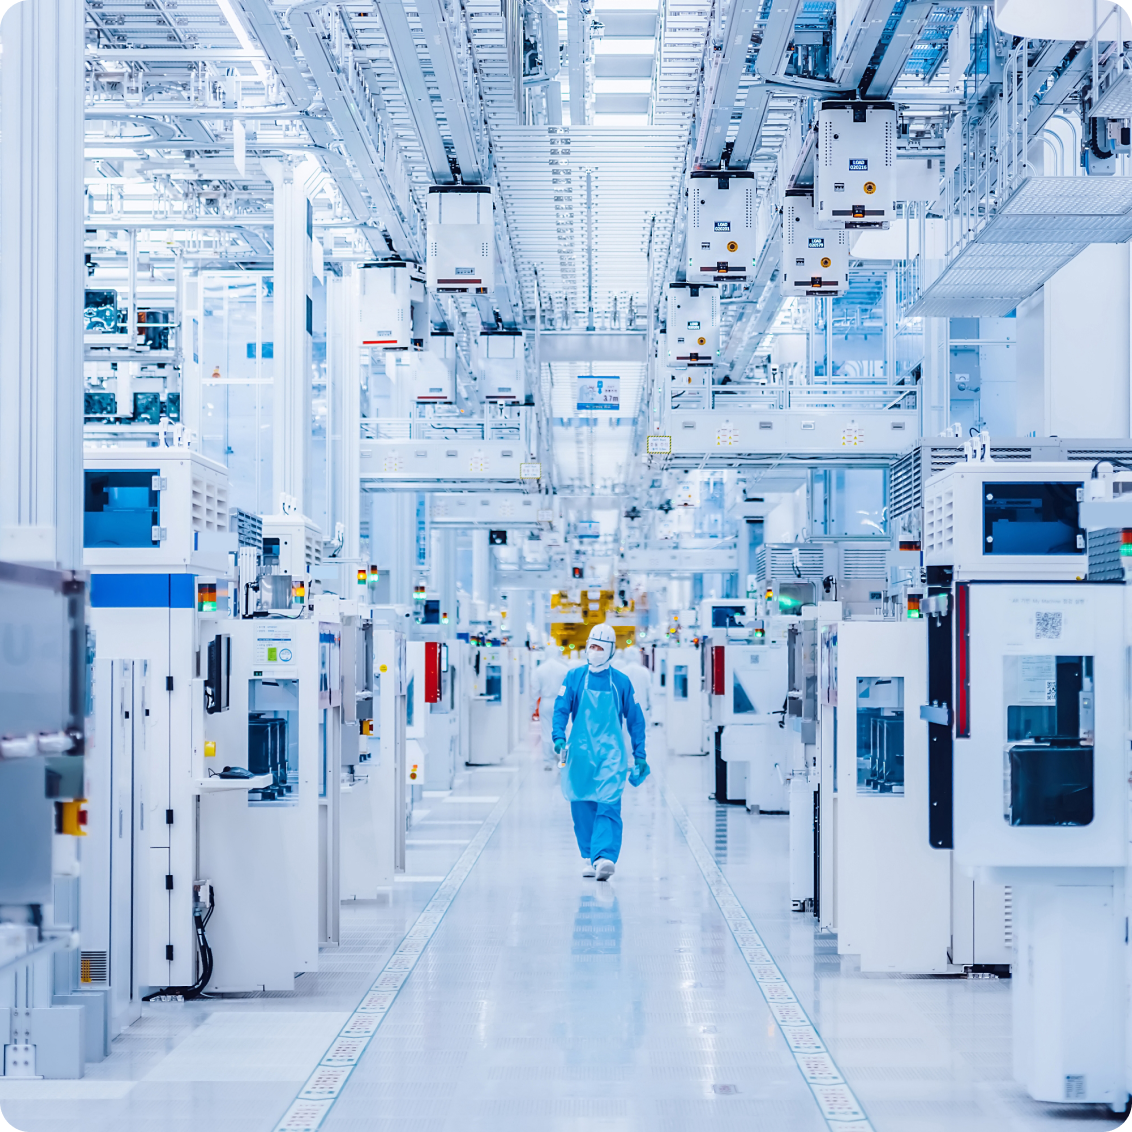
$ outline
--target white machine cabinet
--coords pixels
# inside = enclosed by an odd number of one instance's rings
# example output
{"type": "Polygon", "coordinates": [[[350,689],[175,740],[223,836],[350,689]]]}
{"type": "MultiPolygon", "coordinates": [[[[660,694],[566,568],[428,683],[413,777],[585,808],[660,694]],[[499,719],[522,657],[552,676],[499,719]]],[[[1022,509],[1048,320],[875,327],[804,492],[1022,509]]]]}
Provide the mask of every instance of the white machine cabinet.
{"type": "Polygon", "coordinates": [[[718,357],[720,342],[719,286],[693,283],[669,283],[668,288],[667,311],[667,329],[668,365],[675,368],[712,366],[718,357]]]}
{"type": "Polygon", "coordinates": [[[1081,462],[1047,463],[1015,463],[984,461],[969,461],[956,464],[931,478],[924,487],[924,564],[953,566],[956,578],[1075,580],[1087,574],[1086,534],[1078,518],[1091,466],[1081,462]]]}
{"type": "Polygon", "coordinates": [[[319,862],[326,859],[320,840],[319,800],[338,780],[332,760],[323,761],[327,725],[320,690],[330,679],[331,665],[322,659],[320,621],[309,618],[280,617],[202,622],[201,635],[205,643],[224,633],[232,639],[229,710],[206,715],[202,739],[193,743],[193,775],[199,795],[199,877],[213,883],[217,907],[207,929],[215,964],[211,988],[219,992],[293,989],[296,974],[318,969],[322,885],[319,862]],[[244,768],[253,778],[222,778],[228,766],[244,768]]]}
{"type": "Polygon", "coordinates": [[[492,187],[483,185],[432,186],[428,190],[426,209],[427,231],[427,289],[433,293],[462,293],[487,294],[494,290],[494,196],[492,187]]]}
{"type": "Polygon", "coordinates": [[[156,448],[106,448],[87,446],[84,451],[84,497],[83,558],[86,568],[122,568],[152,570],[192,570],[202,573],[228,573],[229,553],[237,550],[237,534],[229,532],[228,473],[224,466],[188,449],[156,448]]]}
{"type": "Polygon", "coordinates": [[[372,631],[373,662],[374,668],[371,730],[359,738],[359,760],[350,779],[341,783],[341,892],[343,900],[370,899],[391,891],[396,871],[404,871],[407,813],[405,800],[406,782],[406,735],[407,657],[405,636],[397,630],[374,624],[372,631]]]}
{"type": "Polygon", "coordinates": [[[515,702],[518,672],[513,649],[503,646],[473,646],[466,655],[467,667],[462,675],[462,682],[470,699],[469,710],[470,743],[468,765],[492,765],[500,763],[510,753],[515,741],[515,702]]]}
{"type": "Polygon", "coordinates": [[[782,235],[782,267],[785,293],[818,296],[838,295],[846,288],[850,249],[846,229],[819,228],[812,194],[789,189],[784,200],[782,235]]]}
{"type": "Polygon", "coordinates": [[[753,171],[705,171],[691,172],[688,182],[689,221],[687,281],[692,282],[721,282],[744,281],[751,272],[759,249],[756,245],[756,183],[753,171]]]}
{"type": "Polygon", "coordinates": [[[972,583],[957,587],[956,706],[954,757],[954,830],[956,863],[989,880],[1012,886],[1017,945],[1013,973],[1015,1077],[1036,1100],[1106,1104],[1121,1112],[1129,1092],[1123,1057],[1126,1002],[1124,875],[1128,851],[1126,586],[1082,583],[972,583]]]}
{"type": "Polygon", "coordinates": [[[814,193],[818,226],[831,228],[888,228],[895,216],[897,115],[894,103],[826,100],[819,111],[814,193]]]}
{"type": "Polygon", "coordinates": [[[916,620],[870,621],[851,619],[837,625],[837,759],[835,772],[837,924],[839,953],[860,955],[862,972],[948,973],[951,936],[951,863],[949,854],[930,847],[927,829],[928,797],[927,725],[918,715],[927,687],[925,624],[916,620]]]}
{"type": "Polygon", "coordinates": [[[657,652],[662,666],[661,679],[664,685],[665,721],[664,731],[670,755],[703,755],[703,699],[700,649],[689,646],[670,646],[657,652]]]}

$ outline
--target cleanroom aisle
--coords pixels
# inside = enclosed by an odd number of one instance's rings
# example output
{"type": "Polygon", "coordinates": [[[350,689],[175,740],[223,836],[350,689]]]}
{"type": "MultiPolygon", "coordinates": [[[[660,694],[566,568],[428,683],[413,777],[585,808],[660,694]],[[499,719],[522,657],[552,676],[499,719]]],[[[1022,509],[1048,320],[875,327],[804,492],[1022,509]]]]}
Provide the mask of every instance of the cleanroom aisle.
{"type": "Polygon", "coordinates": [[[90,1132],[208,1129],[212,1132],[270,1132],[437,887],[435,880],[455,864],[499,800],[518,789],[322,1126],[326,1130],[613,1129],[716,1129],[819,1130],[827,1128],[662,793],[662,781],[714,855],[878,1131],[969,1129],[1017,1132],[1056,1125],[1111,1129],[1120,1122],[1100,1109],[1065,1110],[1030,1102],[1010,1080],[1008,982],[874,978],[843,970],[831,938],[815,937],[812,918],[785,912],[786,820],[707,802],[707,759],[656,759],[658,775],[625,796],[626,838],[618,873],[607,886],[583,879],[557,778],[525,751],[501,767],[470,771],[453,794],[424,797],[410,833],[410,877],[397,884],[392,903],[344,905],[342,948],[324,953],[324,971],[299,980],[296,994],[147,1007],[145,1017],[83,1081],[0,1084],[5,1116],[22,1132],[62,1132],[80,1120],[90,1132]]]}

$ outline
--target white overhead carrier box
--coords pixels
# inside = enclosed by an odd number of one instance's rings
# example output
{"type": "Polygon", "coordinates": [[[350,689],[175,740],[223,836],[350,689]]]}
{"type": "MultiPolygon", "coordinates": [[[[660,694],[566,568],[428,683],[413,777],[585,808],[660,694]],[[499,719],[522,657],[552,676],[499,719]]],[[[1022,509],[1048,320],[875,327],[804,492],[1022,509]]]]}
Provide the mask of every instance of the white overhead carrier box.
{"type": "Polygon", "coordinates": [[[504,329],[480,333],[478,340],[478,352],[482,369],[481,390],[485,399],[499,403],[524,403],[526,394],[524,338],[521,331],[504,329]]]}
{"type": "Polygon", "coordinates": [[[675,367],[711,367],[717,359],[720,348],[720,323],[719,286],[714,284],[690,283],[669,283],[668,288],[667,322],[666,331],[668,365],[675,367]]]}
{"type": "Polygon", "coordinates": [[[823,101],[819,116],[817,152],[815,159],[815,201],[818,225],[824,227],[869,228],[887,228],[893,219],[896,194],[896,160],[897,114],[893,102],[823,101]]]}
{"type": "Polygon", "coordinates": [[[455,337],[450,331],[433,333],[429,336],[427,349],[414,355],[415,364],[411,372],[412,392],[413,399],[418,402],[449,403],[454,401],[456,358],[455,337]]]}
{"type": "Polygon", "coordinates": [[[494,194],[491,186],[481,185],[429,186],[426,209],[427,231],[427,287],[434,293],[465,293],[487,294],[494,290],[494,194]]]}
{"type": "Polygon", "coordinates": [[[756,183],[753,171],[701,171],[691,172],[688,183],[689,217],[687,280],[694,282],[744,281],[753,269],[754,260],[759,250],[756,246],[756,183]]]}
{"type": "Polygon", "coordinates": [[[807,192],[788,190],[783,203],[782,266],[785,294],[836,295],[845,289],[850,249],[846,230],[817,227],[813,196],[807,192]]]}
{"type": "Polygon", "coordinates": [[[383,349],[409,349],[412,344],[412,303],[424,301],[424,284],[416,264],[388,261],[360,265],[360,310],[362,346],[383,349]]]}

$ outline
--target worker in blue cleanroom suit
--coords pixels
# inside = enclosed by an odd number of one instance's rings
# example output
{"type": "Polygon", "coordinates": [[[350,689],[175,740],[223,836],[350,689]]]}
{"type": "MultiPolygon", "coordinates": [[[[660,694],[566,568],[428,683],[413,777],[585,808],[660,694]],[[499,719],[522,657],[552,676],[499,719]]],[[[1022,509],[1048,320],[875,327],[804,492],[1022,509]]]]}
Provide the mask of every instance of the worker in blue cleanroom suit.
{"type": "Polygon", "coordinates": [[[605,881],[614,873],[622,840],[621,797],[626,780],[638,787],[650,772],[645,757],[645,721],[628,676],[610,667],[617,646],[614,628],[601,623],[590,631],[586,651],[587,664],[569,671],[555,701],[552,730],[555,750],[563,761],[562,792],[570,802],[576,837],[584,861],[583,875],[605,881]],[[632,743],[633,766],[631,772],[623,735],[623,724],[627,726],[632,743]],[[568,745],[566,739],[567,723],[573,721],[568,745]]]}

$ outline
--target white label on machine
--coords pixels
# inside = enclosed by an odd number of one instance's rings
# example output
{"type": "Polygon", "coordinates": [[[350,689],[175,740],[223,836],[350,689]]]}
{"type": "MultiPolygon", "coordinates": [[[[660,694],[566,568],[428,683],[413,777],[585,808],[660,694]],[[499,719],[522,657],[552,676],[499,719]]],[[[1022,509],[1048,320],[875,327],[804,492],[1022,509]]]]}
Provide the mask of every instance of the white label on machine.
{"type": "Polygon", "coordinates": [[[1044,704],[1056,702],[1056,655],[1026,655],[1019,658],[1019,678],[1017,688],[1017,704],[1044,704]]]}
{"type": "Polygon", "coordinates": [[[291,664],[295,662],[295,650],[292,635],[285,629],[266,629],[256,638],[255,653],[255,664],[263,665],[291,664]]]}

